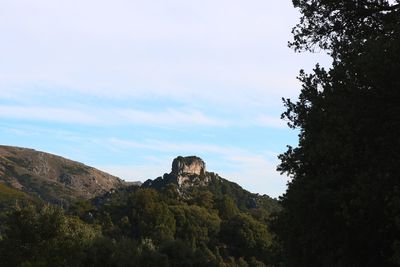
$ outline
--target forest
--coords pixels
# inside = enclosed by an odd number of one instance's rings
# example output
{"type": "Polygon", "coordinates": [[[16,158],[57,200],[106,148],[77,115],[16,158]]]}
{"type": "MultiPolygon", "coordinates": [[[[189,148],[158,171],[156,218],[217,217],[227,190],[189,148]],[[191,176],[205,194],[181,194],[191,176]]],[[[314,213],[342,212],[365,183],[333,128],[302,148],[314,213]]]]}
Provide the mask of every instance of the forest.
{"type": "MultiPolygon", "coordinates": [[[[14,207],[2,208],[0,219],[0,266],[220,266],[345,267],[354,266],[389,267],[400,266],[400,111],[400,0],[293,0],[293,6],[301,12],[300,22],[293,28],[293,40],[288,43],[294,51],[304,53],[327,52],[333,61],[329,70],[317,64],[311,73],[300,71],[301,92],[297,99],[282,99],[286,110],[282,115],[288,126],[298,133],[298,146],[290,146],[279,157],[278,171],[290,177],[287,190],[277,201],[267,198],[255,204],[250,201],[247,193],[231,184],[215,183],[182,192],[174,183],[155,188],[134,186],[118,189],[111,193],[88,200],[75,202],[65,207],[22,198],[14,207]]],[[[18,194],[7,190],[8,195],[18,194]]]]}
{"type": "Polygon", "coordinates": [[[242,202],[247,198],[253,197],[249,193],[232,183],[213,183],[210,187],[194,187],[184,193],[179,193],[177,186],[171,183],[158,190],[136,186],[126,187],[88,201],[77,201],[67,208],[49,204],[20,201],[15,207],[4,208],[1,219],[0,262],[5,266],[271,266],[278,258],[273,236],[267,227],[267,220],[273,212],[280,209],[275,200],[264,197],[259,198],[259,204],[250,206],[242,202]]]}

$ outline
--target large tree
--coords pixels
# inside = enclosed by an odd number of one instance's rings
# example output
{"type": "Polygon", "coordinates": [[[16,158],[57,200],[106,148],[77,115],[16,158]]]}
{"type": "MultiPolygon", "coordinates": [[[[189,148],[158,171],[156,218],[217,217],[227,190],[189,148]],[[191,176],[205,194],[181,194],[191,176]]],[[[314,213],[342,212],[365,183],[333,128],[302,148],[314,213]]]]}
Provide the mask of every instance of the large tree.
{"type": "Polygon", "coordinates": [[[278,169],[289,174],[291,178],[287,191],[281,199],[283,209],[275,221],[275,228],[282,242],[284,266],[400,266],[400,149],[400,1],[370,0],[293,0],[294,6],[300,9],[302,16],[299,24],[293,30],[295,40],[289,44],[297,51],[324,49],[332,56],[333,64],[329,71],[317,66],[312,74],[301,73],[299,79],[303,85],[298,101],[284,100],[287,110],[283,115],[289,122],[290,127],[299,129],[299,144],[280,156],[281,163],[278,169]]]}

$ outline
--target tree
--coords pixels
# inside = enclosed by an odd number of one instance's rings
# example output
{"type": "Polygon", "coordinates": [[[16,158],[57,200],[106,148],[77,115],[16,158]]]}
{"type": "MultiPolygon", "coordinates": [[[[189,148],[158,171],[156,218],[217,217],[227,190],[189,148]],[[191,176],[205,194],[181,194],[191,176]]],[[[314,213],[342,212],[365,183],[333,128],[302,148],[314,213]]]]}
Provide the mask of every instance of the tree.
{"type": "Polygon", "coordinates": [[[301,51],[305,50],[312,51],[317,47],[326,50],[336,58],[343,56],[343,53],[353,52],[365,44],[372,38],[379,36],[395,35],[398,28],[398,18],[400,10],[400,5],[398,0],[393,1],[387,0],[351,0],[347,1],[341,0],[293,0],[294,7],[298,8],[302,15],[300,22],[292,31],[294,36],[294,40],[288,44],[297,51],[301,51]]]}
{"type": "Polygon", "coordinates": [[[85,253],[90,246],[95,237],[99,234],[96,230],[80,221],[78,218],[66,216],[62,209],[54,206],[47,205],[39,208],[32,206],[28,206],[15,209],[7,218],[6,225],[5,237],[0,243],[0,262],[6,266],[82,266],[82,263],[86,256],[85,253]]]}
{"type": "Polygon", "coordinates": [[[244,256],[249,258],[254,257],[267,263],[272,263],[273,259],[272,242],[272,237],[268,230],[266,225],[257,221],[250,216],[245,214],[239,214],[221,223],[221,230],[220,234],[221,238],[228,246],[228,249],[233,253],[231,254],[237,257],[244,256]]]}
{"type": "Polygon", "coordinates": [[[319,48],[326,49],[333,59],[333,67],[327,71],[317,65],[312,74],[300,73],[299,79],[302,83],[302,89],[298,101],[284,100],[287,110],[282,116],[288,120],[290,127],[299,129],[299,144],[296,148],[289,147],[286,153],[280,155],[281,163],[278,169],[292,177],[286,192],[281,199],[283,209],[272,224],[282,243],[285,266],[400,266],[400,197],[400,173],[397,166],[400,162],[400,104],[400,1],[369,0],[293,0],[294,6],[300,9],[302,16],[300,22],[293,30],[294,40],[290,45],[297,51],[319,48]]]}
{"type": "Polygon", "coordinates": [[[176,237],[185,241],[195,246],[200,245],[204,243],[209,243],[211,239],[216,237],[218,232],[219,232],[221,220],[216,213],[212,211],[210,213],[207,209],[194,205],[189,206],[187,205],[172,206],[171,209],[174,214],[176,221],[176,237]]]}
{"type": "Polygon", "coordinates": [[[151,238],[158,242],[173,239],[175,232],[175,220],[173,215],[166,204],[162,202],[159,195],[155,190],[149,189],[141,189],[134,193],[128,202],[131,209],[129,219],[132,223],[134,235],[135,238],[151,238]]]}

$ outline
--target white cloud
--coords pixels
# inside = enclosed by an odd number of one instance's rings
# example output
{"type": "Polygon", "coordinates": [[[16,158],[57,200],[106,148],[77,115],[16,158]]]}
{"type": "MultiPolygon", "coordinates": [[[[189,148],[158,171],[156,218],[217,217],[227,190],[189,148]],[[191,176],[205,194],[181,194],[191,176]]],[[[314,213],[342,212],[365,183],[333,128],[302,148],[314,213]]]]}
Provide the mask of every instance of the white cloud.
{"type": "Polygon", "coordinates": [[[209,153],[220,154],[224,155],[228,155],[234,152],[238,154],[241,150],[237,148],[233,147],[225,147],[217,145],[209,144],[183,143],[185,142],[176,143],[158,140],[147,140],[143,142],[140,142],[128,140],[123,140],[116,138],[112,138],[108,140],[108,144],[121,148],[139,148],[157,151],[162,152],[187,153],[202,153],[200,154],[209,153]]]}
{"type": "Polygon", "coordinates": [[[226,127],[243,127],[252,126],[272,128],[282,128],[286,127],[284,122],[279,118],[264,114],[254,116],[246,114],[240,117],[225,119],[215,117],[211,117],[198,110],[187,108],[180,109],[166,108],[161,111],[148,111],[125,108],[108,108],[100,109],[96,107],[87,106],[67,107],[29,106],[15,105],[0,105],[0,118],[9,119],[21,119],[33,121],[40,121],[61,123],[87,125],[93,126],[94,125],[106,127],[106,126],[131,125],[143,125],[159,127],[168,127],[189,128],[193,126],[226,127]]]}
{"type": "Polygon", "coordinates": [[[106,97],[122,97],[155,96],[186,100],[192,105],[199,101],[237,107],[242,106],[251,107],[254,103],[269,104],[280,101],[280,96],[292,96],[297,94],[299,87],[295,78],[300,68],[313,66],[317,57],[294,54],[286,45],[297,16],[289,1],[213,1],[209,0],[189,3],[181,0],[165,1],[94,1],[4,0],[0,13],[0,33],[5,42],[0,42],[0,56],[2,60],[0,67],[0,91],[9,89],[10,84],[31,91],[42,90],[41,85],[48,87],[50,93],[59,90],[71,90],[79,94],[100,95],[106,97]],[[32,90],[27,88],[36,85],[32,90]]]}
{"type": "MultiPolygon", "coordinates": [[[[296,76],[300,68],[310,69],[317,61],[328,62],[322,54],[307,55],[293,53],[286,45],[291,38],[290,30],[297,22],[298,16],[290,1],[238,0],[171,1],[103,0],[68,1],[46,0],[2,0],[0,11],[0,34],[4,41],[0,42],[0,118],[64,123],[88,126],[136,126],[185,127],[190,130],[199,126],[220,127],[252,127],[281,128],[284,123],[270,114],[279,114],[282,108],[280,97],[296,97],[300,88],[296,76]],[[125,108],[128,102],[140,103],[144,99],[150,106],[162,98],[163,102],[156,111],[137,108],[125,108]],[[100,107],[107,101],[107,109],[100,107]],[[169,103],[179,103],[178,107],[169,103]]],[[[109,140],[108,147],[126,147],[166,153],[203,153],[220,157],[221,162],[210,162],[211,166],[230,165],[239,169],[225,174],[243,179],[245,187],[257,191],[251,184],[264,188],[262,183],[275,175],[272,161],[264,154],[233,147],[193,143],[186,136],[182,142],[172,143],[158,140],[148,140],[143,143],[117,139],[109,140]]],[[[129,167],[116,165],[109,167],[124,173],[154,175],[155,163],[129,167]]],[[[120,127],[108,127],[115,131],[117,136],[124,136],[120,127]]]]}
{"type": "Polygon", "coordinates": [[[164,111],[156,112],[128,109],[122,109],[116,108],[106,109],[92,108],[88,109],[70,108],[59,108],[35,106],[0,105],[0,117],[8,119],[21,119],[45,121],[64,123],[82,124],[108,126],[119,125],[149,125],[158,127],[163,126],[179,126],[183,127],[198,126],[227,126],[229,122],[222,120],[212,118],[205,115],[199,111],[193,110],[177,110],[169,108],[164,111]]]}
{"type": "Polygon", "coordinates": [[[84,112],[76,110],[70,109],[59,108],[41,107],[29,107],[6,105],[0,105],[0,117],[8,119],[21,119],[38,120],[47,121],[68,123],[89,124],[97,124],[101,123],[100,119],[94,116],[84,112]]]}
{"type": "Polygon", "coordinates": [[[194,110],[185,110],[185,111],[168,108],[167,110],[160,112],[147,112],[129,109],[118,110],[116,114],[123,122],[153,125],[167,125],[186,126],[195,125],[218,126],[227,126],[229,122],[209,117],[198,111],[194,110]]]}

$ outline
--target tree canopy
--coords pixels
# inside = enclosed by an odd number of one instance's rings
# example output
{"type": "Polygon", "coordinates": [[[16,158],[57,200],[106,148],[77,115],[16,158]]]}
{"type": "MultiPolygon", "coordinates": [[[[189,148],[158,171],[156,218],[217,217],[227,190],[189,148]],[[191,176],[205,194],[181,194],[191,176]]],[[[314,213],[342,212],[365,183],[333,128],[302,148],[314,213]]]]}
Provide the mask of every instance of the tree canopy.
{"type": "Polygon", "coordinates": [[[400,266],[400,203],[399,192],[400,184],[398,164],[400,160],[400,89],[400,1],[368,0],[293,0],[294,6],[300,9],[302,16],[300,22],[293,30],[294,40],[290,45],[296,50],[312,50],[318,47],[332,54],[333,64],[329,71],[317,65],[311,75],[301,71],[299,79],[303,85],[298,101],[284,100],[287,111],[281,116],[288,120],[289,126],[300,130],[298,147],[290,147],[284,154],[280,155],[281,163],[278,169],[290,175],[291,179],[286,194],[280,199],[283,209],[275,221],[275,228],[281,239],[285,266],[400,266]]]}
{"type": "Polygon", "coordinates": [[[198,188],[192,192],[181,194],[176,186],[170,185],[157,191],[149,188],[123,188],[94,200],[76,202],[66,210],[59,207],[37,203],[20,205],[1,214],[2,222],[0,232],[0,262],[6,266],[108,266],[112,267],[147,266],[219,266],[223,267],[238,266],[261,266],[271,265],[277,262],[273,236],[265,223],[271,214],[267,208],[260,207],[239,209],[238,204],[226,194],[221,196],[213,193],[206,188],[198,188]]]}

